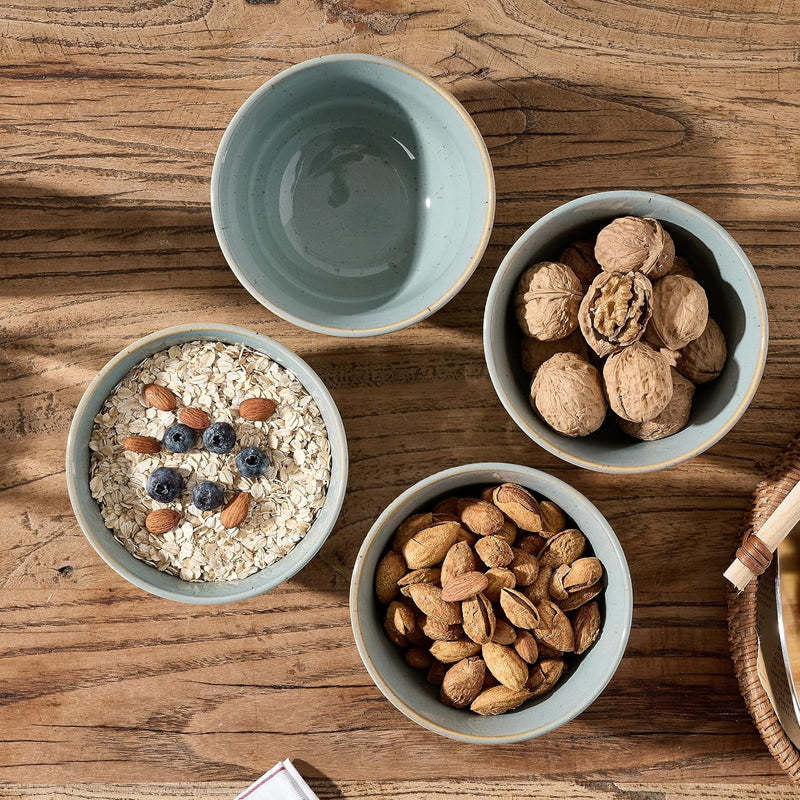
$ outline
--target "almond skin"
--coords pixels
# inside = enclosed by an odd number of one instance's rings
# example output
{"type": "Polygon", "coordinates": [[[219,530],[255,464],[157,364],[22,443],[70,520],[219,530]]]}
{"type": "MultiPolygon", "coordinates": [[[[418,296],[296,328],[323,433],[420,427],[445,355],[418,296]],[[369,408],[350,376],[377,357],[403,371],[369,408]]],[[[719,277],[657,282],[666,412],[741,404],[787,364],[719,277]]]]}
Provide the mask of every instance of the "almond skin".
{"type": "Polygon", "coordinates": [[[499,682],[505,686],[515,691],[521,691],[529,677],[528,665],[524,662],[513,648],[492,642],[488,642],[481,647],[482,655],[487,667],[499,682]]]}
{"type": "Polygon", "coordinates": [[[181,517],[180,513],[171,509],[159,509],[149,513],[146,518],[145,522],[145,526],[149,532],[157,535],[165,533],[175,527],[179,521],[181,517]]]}
{"type": "Polygon", "coordinates": [[[177,404],[176,398],[172,391],[165,387],[154,384],[146,384],[143,389],[143,396],[148,405],[163,411],[171,411],[175,409],[177,404]]]}
{"type": "Polygon", "coordinates": [[[137,435],[130,435],[123,440],[122,445],[123,449],[127,451],[142,454],[155,454],[159,452],[161,448],[161,442],[152,437],[137,435]]]}
{"type": "Polygon", "coordinates": [[[247,515],[250,503],[250,494],[243,492],[236,495],[223,510],[220,515],[220,520],[223,526],[227,528],[236,528],[243,522],[247,515]]]}
{"type": "Polygon", "coordinates": [[[208,427],[210,423],[210,418],[207,413],[199,409],[190,407],[180,409],[178,416],[182,423],[195,430],[202,430],[208,427]]]}
{"type": "Polygon", "coordinates": [[[502,685],[487,688],[479,694],[469,708],[474,712],[484,716],[504,713],[517,707],[534,695],[527,691],[516,691],[502,685]]]}
{"type": "Polygon", "coordinates": [[[269,399],[263,398],[250,398],[241,402],[238,409],[239,416],[250,421],[265,421],[273,414],[277,406],[275,402],[269,399]]]}
{"type": "Polygon", "coordinates": [[[458,602],[466,600],[476,595],[484,590],[488,585],[488,578],[482,573],[474,571],[456,576],[443,585],[441,598],[448,602],[458,602]]]}

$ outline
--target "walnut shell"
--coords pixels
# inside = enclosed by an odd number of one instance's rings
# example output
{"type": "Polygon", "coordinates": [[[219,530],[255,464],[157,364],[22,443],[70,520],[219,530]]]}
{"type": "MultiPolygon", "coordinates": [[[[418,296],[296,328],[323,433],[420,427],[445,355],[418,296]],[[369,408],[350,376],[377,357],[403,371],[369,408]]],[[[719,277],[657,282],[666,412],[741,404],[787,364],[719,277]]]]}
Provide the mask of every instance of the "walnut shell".
{"type": "Polygon", "coordinates": [[[557,262],[568,265],[576,275],[585,291],[600,271],[600,266],[594,256],[594,243],[590,240],[582,240],[573,242],[564,249],[557,262]]]}
{"type": "Polygon", "coordinates": [[[575,274],[568,266],[554,262],[540,262],[527,269],[518,282],[515,297],[515,307],[517,319],[524,333],[528,336],[546,341],[560,339],[568,335],[577,328],[578,309],[583,292],[580,282],[575,274]]]}
{"type": "Polygon", "coordinates": [[[670,236],[656,219],[642,218],[628,216],[615,219],[598,233],[596,241],[594,255],[604,271],[618,272],[640,271],[654,280],[663,276],[672,268],[675,256],[674,244],[670,236]]]}
{"type": "Polygon", "coordinates": [[[652,286],[648,278],[639,272],[618,273],[614,272],[603,272],[595,278],[580,305],[579,320],[581,331],[588,344],[597,355],[604,357],[625,347],[640,339],[644,332],[652,313],[652,286]]]}
{"type": "Polygon", "coordinates": [[[672,397],[673,389],[669,360],[663,355],[642,342],[637,342],[619,352],[608,357],[603,370],[603,377],[610,407],[619,417],[632,422],[642,422],[653,419],[665,409],[672,397]]]}
{"type": "Polygon", "coordinates": [[[593,432],[601,426],[605,418],[607,407],[598,371],[577,355],[570,353],[561,353],[552,357],[539,368],[532,383],[530,398],[533,408],[545,422],[558,432],[571,437],[584,436],[593,432]]]}
{"type": "Polygon", "coordinates": [[[708,303],[706,294],[701,285],[694,280],[681,275],[668,275],[655,283],[653,287],[652,314],[650,326],[668,349],[679,350],[701,335],[705,329],[708,318],[708,303]]]}
{"type": "Polygon", "coordinates": [[[557,353],[562,352],[570,352],[578,355],[585,359],[587,358],[587,348],[585,340],[579,331],[575,330],[565,338],[549,341],[544,341],[525,336],[522,341],[522,366],[526,373],[533,375],[540,365],[557,353]]]}
{"type": "Polygon", "coordinates": [[[651,420],[643,422],[630,422],[626,420],[620,420],[620,427],[624,432],[633,437],[645,441],[652,441],[665,438],[683,429],[687,423],[690,415],[692,401],[695,390],[694,384],[679,374],[676,370],[672,368],[671,373],[673,388],[672,398],[663,411],[651,420]]]}
{"type": "Polygon", "coordinates": [[[685,377],[697,384],[704,384],[716,378],[724,368],[727,357],[727,349],[724,335],[718,324],[709,317],[706,327],[701,335],[686,346],[677,355],[677,369],[685,377]]]}

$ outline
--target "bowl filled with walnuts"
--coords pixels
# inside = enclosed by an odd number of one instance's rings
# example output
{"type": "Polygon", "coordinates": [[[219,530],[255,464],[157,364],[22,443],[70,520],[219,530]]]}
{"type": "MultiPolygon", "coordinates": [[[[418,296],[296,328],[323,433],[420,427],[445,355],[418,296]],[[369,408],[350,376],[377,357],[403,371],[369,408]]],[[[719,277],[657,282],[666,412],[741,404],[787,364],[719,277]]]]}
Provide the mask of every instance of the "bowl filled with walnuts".
{"type": "Polygon", "coordinates": [[[528,467],[485,462],[457,467],[426,478],[403,493],[382,513],[365,538],[354,567],[350,596],[351,622],[360,656],[380,691],[411,720],[441,735],[467,742],[498,744],[519,741],[542,735],[573,719],[596,699],[613,676],[625,649],[631,624],[632,592],[629,570],[621,547],[608,522],[584,496],[560,480],[528,467]]]}
{"type": "Polygon", "coordinates": [[[490,289],[484,316],[484,348],[491,378],[501,402],[523,431],[545,449],[578,466],[611,473],[642,472],[669,467],[703,452],[724,436],[745,412],[757,389],[767,356],[768,324],[765,299],[754,269],[734,239],[711,218],[679,200],[648,192],[616,191],[589,195],[562,205],[532,225],[505,256],[490,289]]]}

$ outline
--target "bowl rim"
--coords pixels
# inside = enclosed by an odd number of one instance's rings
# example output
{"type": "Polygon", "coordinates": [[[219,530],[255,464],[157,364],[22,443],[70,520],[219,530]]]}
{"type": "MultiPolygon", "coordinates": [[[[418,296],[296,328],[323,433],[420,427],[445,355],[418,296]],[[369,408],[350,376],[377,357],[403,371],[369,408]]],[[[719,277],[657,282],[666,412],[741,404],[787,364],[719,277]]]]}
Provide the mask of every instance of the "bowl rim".
{"type": "MultiPolygon", "coordinates": [[[[384,510],[371,527],[360,548],[353,568],[349,597],[351,627],[359,655],[371,678],[386,699],[408,718],[430,731],[451,739],[473,744],[507,744],[524,741],[549,733],[583,713],[602,693],[617,671],[628,643],[632,625],[633,603],[633,588],[629,569],[623,548],[610,524],[596,506],[578,490],[565,482],[543,471],[522,465],[499,462],[480,462],[445,469],[419,481],[398,495],[384,510]],[[374,545],[387,520],[395,511],[429,487],[449,477],[457,476],[465,478],[465,485],[470,485],[469,477],[488,471],[509,471],[524,475],[539,486],[544,485],[569,495],[578,503],[599,523],[599,527],[616,547],[622,569],[623,590],[621,594],[624,602],[620,614],[624,622],[624,635],[618,640],[611,659],[606,662],[593,690],[576,706],[565,711],[554,720],[531,731],[502,735],[488,735],[472,734],[447,728],[430,720],[403,701],[384,679],[368,652],[361,630],[358,598],[359,588],[365,580],[372,586],[374,576],[364,576],[363,571],[368,552],[374,545]]],[[[537,488],[532,490],[546,496],[548,491],[537,488]]]]}
{"type": "Polygon", "coordinates": [[[757,390],[765,368],[769,338],[769,323],[766,303],[762,288],[754,268],[743,250],[731,235],[711,217],[689,204],[666,195],[645,191],[614,190],[581,196],[559,206],[538,219],[516,240],[503,259],[494,277],[487,296],[483,322],[483,337],[484,353],[490,377],[496,393],[502,404],[521,430],[538,445],[566,462],[594,471],[613,474],[640,474],[672,467],[699,455],[722,439],[736,424],[748,408],[757,390]],[[614,465],[586,459],[569,452],[548,440],[529,424],[506,390],[500,378],[492,346],[492,319],[498,311],[497,304],[501,285],[519,252],[530,237],[553,218],[583,206],[602,201],[618,201],[632,198],[643,201],[655,199],[669,202],[715,231],[736,256],[750,282],[759,314],[760,332],[757,361],[749,384],[740,403],[714,433],[698,444],[672,457],[656,462],[640,465],[614,465]]]}
{"type": "MultiPolygon", "coordinates": [[[[218,605],[254,597],[272,589],[294,576],[309,563],[329,537],[339,517],[345,496],[349,467],[346,434],[339,410],[325,385],[313,369],[293,351],[271,338],[242,327],[210,322],[199,322],[180,325],[158,330],[127,345],[103,365],[84,392],[73,414],[66,443],[66,478],[68,493],[73,512],[84,535],[100,558],[119,575],[137,587],[162,598],[195,605],[218,605]],[[254,338],[262,344],[265,354],[296,374],[298,370],[281,362],[281,358],[296,362],[306,374],[297,376],[306,390],[315,398],[321,396],[329,406],[337,432],[338,448],[331,450],[331,465],[337,459],[342,473],[341,480],[335,487],[329,484],[324,503],[332,502],[333,516],[331,526],[300,562],[292,573],[277,581],[267,581],[251,588],[213,597],[189,596],[161,587],[142,579],[103,551],[96,540],[99,536],[84,512],[78,492],[79,477],[74,469],[76,449],[80,446],[78,428],[101,384],[117,365],[136,352],[177,334],[186,334],[195,331],[211,331],[237,338],[243,335],[254,338]]],[[[199,336],[199,340],[210,339],[209,335],[199,336]]],[[[235,586],[237,581],[229,581],[226,585],[235,586]]],[[[106,528],[111,537],[114,533],[106,528]]],[[[164,348],[171,346],[163,342],[164,348]]]]}
{"type": "Polygon", "coordinates": [[[280,72],[250,94],[228,123],[217,149],[212,169],[210,188],[210,200],[213,223],[218,243],[228,265],[244,288],[261,304],[280,317],[302,328],[339,337],[367,337],[381,335],[405,328],[432,315],[452,299],[464,287],[483,257],[492,233],[496,203],[494,172],[486,144],[474,121],[461,103],[447,90],[425,74],[396,60],[364,53],[346,53],[319,56],[296,64],[280,72]],[[466,267],[446,292],[434,302],[407,318],[380,326],[353,328],[324,325],[296,314],[280,306],[261,292],[241,269],[226,235],[219,211],[220,200],[219,189],[222,168],[233,133],[250,108],[278,84],[302,71],[315,68],[323,64],[349,61],[369,63],[391,68],[419,80],[432,89],[458,113],[473,138],[483,165],[487,199],[483,230],[479,241],[466,267]]]}

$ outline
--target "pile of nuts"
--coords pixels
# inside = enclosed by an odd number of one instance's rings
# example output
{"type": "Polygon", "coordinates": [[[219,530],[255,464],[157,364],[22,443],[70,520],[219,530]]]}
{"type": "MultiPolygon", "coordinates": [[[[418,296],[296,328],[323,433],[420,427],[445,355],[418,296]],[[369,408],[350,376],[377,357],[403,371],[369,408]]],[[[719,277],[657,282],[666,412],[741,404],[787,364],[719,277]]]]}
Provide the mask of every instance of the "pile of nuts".
{"type": "Polygon", "coordinates": [[[721,373],[727,357],[726,340],[717,323],[709,317],[707,295],[684,258],[676,257],[673,240],[656,219],[621,216],[599,231],[595,242],[581,240],[568,245],[557,262],[540,262],[527,269],[518,282],[515,298],[516,317],[523,332],[522,359],[524,369],[533,376],[529,398],[534,411],[557,432],[574,437],[590,435],[603,424],[608,408],[618,417],[622,431],[641,440],[660,439],[680,431],[688,421],[696,384],[708,383],[721,373]]]}
{"type": "Polygon", "coordinates": [[[547,500],[538,501],[528,490],[514,483],[485,488],[480,498],[448,496],[429,512],[414,514],[400,525],[376,570],[375,589],[378,600],[385,608],[384,629],[391,642],[405,650],[405,659],[412,668],[427,671],[427,681],[439,687],[443,704],[485,715],[501,714],[552,690],[567,669],[567,658],[585,653],[600,635],[601,617],[596,597],[603,591],[603,567],[598,559],[586,554],[587,540],[579,530],[567,527],[566,517],[558,506],[547,500]]]}

